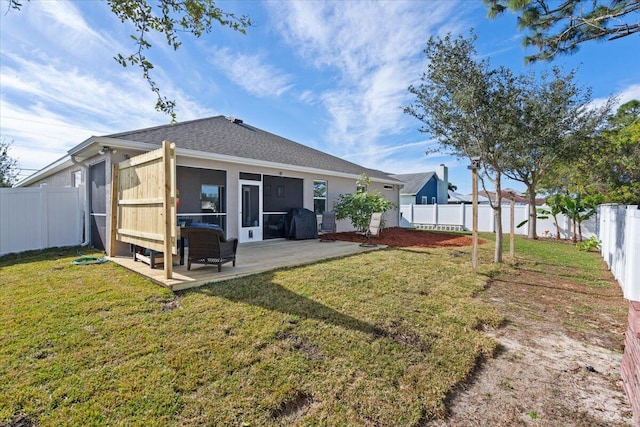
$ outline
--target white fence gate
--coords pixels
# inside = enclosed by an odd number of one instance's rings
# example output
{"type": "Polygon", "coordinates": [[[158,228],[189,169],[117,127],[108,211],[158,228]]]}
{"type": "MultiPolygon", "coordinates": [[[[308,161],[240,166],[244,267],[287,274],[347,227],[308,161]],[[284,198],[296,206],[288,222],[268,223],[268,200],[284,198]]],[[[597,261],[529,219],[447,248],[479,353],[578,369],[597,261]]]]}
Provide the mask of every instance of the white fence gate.
{"type": "Polygon", "coordinates": [[[78,245],[82,242],[83,222],[83,214],[79,188],[60,188],[44,186],[31,188],[0,188],[0,255],[11,253],[61,246],[69,246],[78,245]]]}

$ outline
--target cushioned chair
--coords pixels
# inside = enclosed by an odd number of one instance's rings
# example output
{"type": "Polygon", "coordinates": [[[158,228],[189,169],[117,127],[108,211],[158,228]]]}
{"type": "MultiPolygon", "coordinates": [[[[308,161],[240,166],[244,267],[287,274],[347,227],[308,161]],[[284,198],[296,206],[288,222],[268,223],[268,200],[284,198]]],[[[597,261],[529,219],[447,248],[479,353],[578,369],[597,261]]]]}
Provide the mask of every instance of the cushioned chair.
{"type": "Polygon", "coordinates": [[[190,227],[186,227],[181,230],[182,235],[187,241],[188,252],[187,261],[187,268],[189,271],[192,263],[203,264],[216,264],[220,273],[222,264],[232,262],[235,267],[238,242],[236,238],[225,240],[223,230],[210,228],[190,227]]]}
{"type": "Polygon", "coordinates": [[[335,239],[327,237],[332,233],[336,233],[336,217],[334,212],[324,212],[322,215],[322,221],[320,225],[318,233],[320,237],[320,241],[324,242],[329,241],[335,241],[335,239]]]}
{"type": "Polygon", "coordinates": [[[365,233],[366,240],[359,246],[368,247],[374,247],[378,245],[370,241],[370,237],[378,237],[380,233],[382,220],[382,213],[373,213],[371,217],[369,225],[367,230],[365,233]]]}

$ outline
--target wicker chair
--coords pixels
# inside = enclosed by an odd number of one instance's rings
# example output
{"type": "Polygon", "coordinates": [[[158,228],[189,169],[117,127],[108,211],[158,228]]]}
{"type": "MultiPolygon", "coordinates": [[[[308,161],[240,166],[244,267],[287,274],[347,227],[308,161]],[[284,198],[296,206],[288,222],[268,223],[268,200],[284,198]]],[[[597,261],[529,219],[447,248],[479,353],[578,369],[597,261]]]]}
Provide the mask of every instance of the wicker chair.
{"type": "Polygon", "coordinates": [[[192,263],[203,264],[214,264],[218,266],[218,272],[221,272],[221,267],[223,263],[232,262],[235,267],[238,242],[236,238],[225,240],[223,230],[195,227],[184,227],[181,232],[188,242],[187,270],[190,270],[192,263]]]}

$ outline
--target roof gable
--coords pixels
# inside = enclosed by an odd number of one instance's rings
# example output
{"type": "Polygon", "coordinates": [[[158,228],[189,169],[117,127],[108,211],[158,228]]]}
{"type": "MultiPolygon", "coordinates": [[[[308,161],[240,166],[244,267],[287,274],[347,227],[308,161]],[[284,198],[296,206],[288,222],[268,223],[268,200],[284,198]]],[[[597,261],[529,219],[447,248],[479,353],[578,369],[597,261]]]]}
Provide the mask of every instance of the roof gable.
{"type": "Polygon", "coordinates": [[[435,172],[428,172],[424,173],[404,174],[390,175],[394,178],[404,182],[405,184],[403,188],[401,189],[400,194],[407,194],[414,195],[418,193],[424,186],[428,182],[433,178],[437,179],[435,172]]]}
{"type": "Polygon", "coordinates": [[[357,175],[366,174],[371,178],[390,180],[390,176],[378,170],[369,169],[249,125],[239,120],[228,119],[222,115],[208,118],[108,135],[107,137],[160,145],[163,140],[168,140],[176,144],[175,147],[229,156],[290,165],[357,175]]]}

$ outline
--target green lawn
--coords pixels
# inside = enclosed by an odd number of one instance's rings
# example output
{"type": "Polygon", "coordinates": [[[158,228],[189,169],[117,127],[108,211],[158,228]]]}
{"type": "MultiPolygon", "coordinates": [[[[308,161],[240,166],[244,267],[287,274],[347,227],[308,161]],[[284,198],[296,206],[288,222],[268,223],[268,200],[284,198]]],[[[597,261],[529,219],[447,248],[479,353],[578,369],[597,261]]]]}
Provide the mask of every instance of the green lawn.
{"type": "MultiPolygon", "coordinates": [[[[489,276],[495,275],[490,243],[481,246],[482,275],[470,274],[470,249],[384,250],[232,280],[174,294],[112,263],[78,267],[70,262],[86,250],[60,249],[0,258],[0,426],[24,419],[38,425],[226,425],[249,426],[290,425],[417,425],[443,413],[446,395],[471,374],[479,359],[492,355],[497,343],[479,330],[483,324],[498,326],[503,316],[474,296],[483,291],[489,276]]],[[[578,252],[569,245],[562,246],[567,251],[578,252]]]]}

